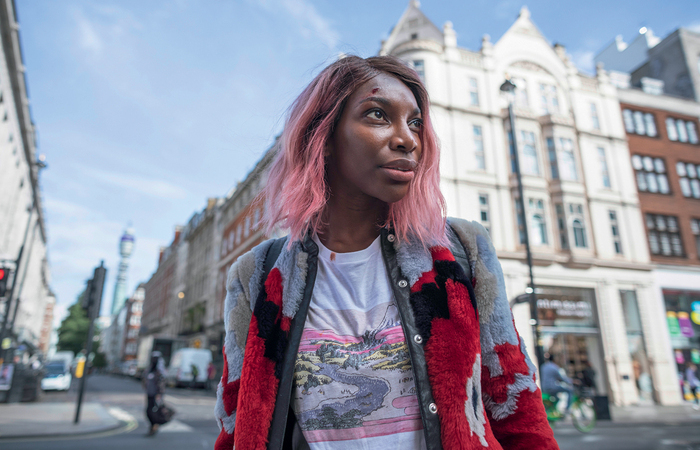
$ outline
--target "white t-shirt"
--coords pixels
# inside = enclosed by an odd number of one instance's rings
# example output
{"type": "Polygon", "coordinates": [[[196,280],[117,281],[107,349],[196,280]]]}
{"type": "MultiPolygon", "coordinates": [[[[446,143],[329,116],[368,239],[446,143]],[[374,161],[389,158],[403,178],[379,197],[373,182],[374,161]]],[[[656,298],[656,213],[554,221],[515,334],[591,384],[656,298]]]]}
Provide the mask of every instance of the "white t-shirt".
{"type": "Polygon", "coordinates": [[[328,249],[315,237],[319,250],[317,275],[295,365],[293,408],[299,425],[312,450],[363,449],[426,449],[410,358],[398,311],[382,256],[379,237],[365,250],[347,253],[335,253],[328,249]]]}

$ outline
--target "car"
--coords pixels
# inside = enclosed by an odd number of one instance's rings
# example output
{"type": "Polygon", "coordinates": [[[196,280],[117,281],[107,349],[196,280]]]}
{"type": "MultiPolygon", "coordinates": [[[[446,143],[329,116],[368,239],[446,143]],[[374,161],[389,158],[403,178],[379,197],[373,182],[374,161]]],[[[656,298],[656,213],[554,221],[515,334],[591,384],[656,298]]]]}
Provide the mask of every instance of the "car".
{"type": "Polygon", "coordinates": [[[68,391],[72,382],[72,377],[69,364],[68,366],[63,360],[54,360],[48,362],[45,366],[46,373],[41,382],[41,388],[46,391],[51,390],[68,391]]]}
{"type": "Polygon", "coordinates": [[[211,351],[207,349],[191,348],[183,348],[175,352],[172,358],[167,373],[167,381],[169,385],[180,386],[201,387],[205,386],[207,379],[207,368],[212,359],[211,351]],[[192,366],[197,366],[197,379],[193,380],[192,366]]]}

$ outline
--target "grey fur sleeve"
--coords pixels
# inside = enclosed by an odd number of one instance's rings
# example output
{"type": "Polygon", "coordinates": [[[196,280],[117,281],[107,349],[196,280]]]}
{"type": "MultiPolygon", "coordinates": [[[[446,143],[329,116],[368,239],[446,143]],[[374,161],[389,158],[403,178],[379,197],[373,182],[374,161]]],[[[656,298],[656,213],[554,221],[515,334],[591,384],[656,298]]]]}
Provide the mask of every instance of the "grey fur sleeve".
{"type": "Polygon", "coordinates": [[[525,346],[515,328],[509,304],[501,265],[488,233],[481,224],[460,219],[450,219],[450,223],[461,241],[468,250],[474,273],[475,284],[474,291],[479,312],[481,351],[482,365],[487,367],[491,379],[507,374],[513,377],[514,382],[507,387],[507,400],[498,404],[490,397],[488,387],[484,385],[484,403],[496,421],[512,415],[517,410],[517,400],[521,392],[527,390],[534,393],[537,388],[534,379],[536,369],[528,357],[525,346]],[[495,348],[507,349],[521,355],[505,354],[499,355],[495,348]],[[526,368],[512,366],[511,361],[524,360],[526,368]],[[500,358],[507,358],[511,363],[505,364],[500,358]]]}

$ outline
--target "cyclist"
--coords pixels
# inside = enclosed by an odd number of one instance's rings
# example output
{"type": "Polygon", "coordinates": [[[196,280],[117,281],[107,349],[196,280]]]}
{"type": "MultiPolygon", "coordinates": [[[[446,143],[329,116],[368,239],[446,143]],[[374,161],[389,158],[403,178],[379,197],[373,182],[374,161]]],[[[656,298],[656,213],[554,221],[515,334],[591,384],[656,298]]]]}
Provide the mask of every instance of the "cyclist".
{"type": "Polygon", "coordinates": [[[566,408],[563,415],[568,415],[574,398],[573,381],[563,374],[563,370],[554,362],[554,357],[551,353],[547,355],[547,360],[542,366],[540,370],[541,377],[542,391],[547,394],[558,396],[559,393],[566,392],[568,395],[566,408]]]}

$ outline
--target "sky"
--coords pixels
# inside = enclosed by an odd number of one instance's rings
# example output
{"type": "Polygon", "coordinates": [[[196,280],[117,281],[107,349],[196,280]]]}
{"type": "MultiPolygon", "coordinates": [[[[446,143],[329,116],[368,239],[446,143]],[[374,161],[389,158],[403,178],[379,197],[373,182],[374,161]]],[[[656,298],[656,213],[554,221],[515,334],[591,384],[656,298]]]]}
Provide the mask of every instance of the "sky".
{"type": "MultiPolygon", "coordinates": [[[[316,74],[341,53],[374,56],[408,5],[408,0],[176,0],[15,0],[33,120],[38,130],[38,154],[45,154],[48,168],[40,174],[47,224],[51,285],[57,297],[56,324],[82,290],[93,269],[103,259],[108,270],[102,313],[111,305],[117,267],[119,238],[129,224],[135,229],[136,242],[128,275],[129,294],[156,270],[159,247],[170,244],[176,225],[185,223],[205,206],[207,197],[223,197],[248,173],[282,128],[287,107],[316,74]]],[[[650,1],[475,0],[471,1],[423,0],[420,8],[439,28],[448,20],[453,23],[461,47],[479,51],[482,36],[487,33],[495,43],[515,20],[521,7],[526,4],[535,23],[550,42],[564,44],[581,71],[593,73],[593,56],[620,35],[629,43],[644,26],[662,38],[680,26],[700,31],[700,10],[696,0],[650,1]]]]}

